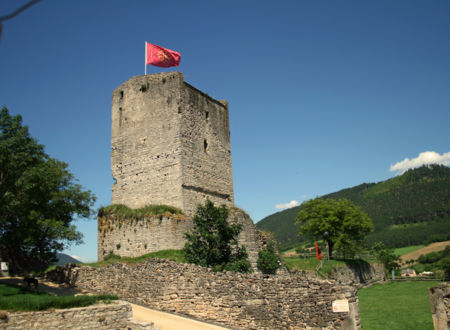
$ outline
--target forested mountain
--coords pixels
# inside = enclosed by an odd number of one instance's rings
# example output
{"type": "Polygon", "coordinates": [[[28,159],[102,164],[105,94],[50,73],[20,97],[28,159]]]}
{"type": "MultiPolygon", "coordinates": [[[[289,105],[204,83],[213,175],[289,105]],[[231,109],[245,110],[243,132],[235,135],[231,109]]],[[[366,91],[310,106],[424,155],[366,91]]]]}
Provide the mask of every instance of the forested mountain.
{"type": "MultiPolygon", "coordinates": [[[[367,212],[373,221],[376,230],[366,238],[369,246],[378,241],[383,241],[388,247],[398,247],[434,241],[446,240],[450,239],[450,168],[442,165],[431,165],[409,170],[402,175],[377,183],[366,183],[323,196],[323,198],[332,198],[336,199],[345,198],[350,200],[367,212]]],[[[259,229],[271,231],[284,248],[292,247],[307,238],[297,236],[297,229],[295,225],[295,218],[302,205],[270,215],[256,224],[259,229]]]]}
{"type": "Polygon", "coordinates": [[[80,263],[82,262],[64,253],[57,253],[57,259],[58,259],[55,265],[65,265],[69,263],[80,263]]]}

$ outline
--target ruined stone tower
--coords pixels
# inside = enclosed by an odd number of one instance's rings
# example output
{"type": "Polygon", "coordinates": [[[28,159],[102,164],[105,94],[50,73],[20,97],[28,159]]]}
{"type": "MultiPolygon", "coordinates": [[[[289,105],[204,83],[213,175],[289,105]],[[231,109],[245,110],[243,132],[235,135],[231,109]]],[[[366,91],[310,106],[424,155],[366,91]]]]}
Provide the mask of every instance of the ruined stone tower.
{"type": "Polygon", "coordinates": [[[111,164],[113,177],[116,181],[112,189],[112,204],[124,204],[132,208],[138,208],[150,204],[166,204],[178,207],[188,215],[192,215],[198,204],[203,204],[206,197],[218,205],[224,204],[231,207],[234,203],[228,107],[227,101],[217,101],[185,82],[181,72],[172,72],[133,77],[114,90],[112,102],[112,149],[111,164]]]}
{"type": "Polygon", "coordinates": [[[131,208],[139,208],[151,204],[164,204],[177,207],[183,210],[184,215],[156,215],[148,214],[138,218],[128,218],[115,214],[98,213],[98,259],[102,260],[106,255],[113,253],[123,257],[135,257],[152,252],[168,249],[182,249],[185,242],[184,233],[192,229],[194,225],[191,217],[199,204],[203,204],[207,198],[217,205],[225,204],[230,210],[228,222],[242,224],[242,230],[238,238],[239,244],[246,247],[252,267],[256,270],[256,262],[260,245],[258,230],[249,216],[244,212],[234,207],[234,201],[228,108],[227,101],[217,101],[185,82],[180,71],[133,77],[121,85],[113,91],[112,110],[111,166],[115,183],[112,190],[112,204],[124,204],[131,208]]]}

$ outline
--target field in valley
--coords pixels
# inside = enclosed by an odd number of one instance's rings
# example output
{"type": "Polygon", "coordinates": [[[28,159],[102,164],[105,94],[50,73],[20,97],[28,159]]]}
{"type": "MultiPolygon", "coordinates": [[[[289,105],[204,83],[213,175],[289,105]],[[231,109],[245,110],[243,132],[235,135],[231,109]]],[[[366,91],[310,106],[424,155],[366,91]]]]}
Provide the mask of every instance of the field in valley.
{"type": "Polygon", "coordinates": [[[361,289],[358,292],[361,321],[362,328],[365,330],[383,330],[388,329],[393,330],[410,329],[433,330],[433,326],[432,317],[428,294],[428,288],[437,286],[439,282],[389,282],[384,284],[377,284],[367,288],[361,289]]]}

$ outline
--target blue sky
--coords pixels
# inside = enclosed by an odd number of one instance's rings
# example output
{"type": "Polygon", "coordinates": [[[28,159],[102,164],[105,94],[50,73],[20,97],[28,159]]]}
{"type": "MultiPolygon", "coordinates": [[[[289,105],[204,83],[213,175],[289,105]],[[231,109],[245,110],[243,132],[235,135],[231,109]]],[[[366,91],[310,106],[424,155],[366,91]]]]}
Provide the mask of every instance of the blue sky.
{"type": "MultiPolygon", "coordinates": [[[[111,92],[130,77],[144,74],[144,41],[148,41],[180,52],[182,57],[179,68],[163,69],[148,66],[148,73],[180,70],[186,81],[215,98],[229,100],[235,198],[236,205],[246,210],[255,222],[279,210],[275,206],[295,201],[291,205],[364,182],[376,182],[387,179],[409,167],[432,161],[450,164],[450,1],[390,1],[243,1],[94,1],[86,0],[68,1],[44,0],[16,17],[4,22],[0,51],[0,106],[6,105],[12,114],[21,114],[26,125],[51,156],[66,162],[78,181],[98,197],[97,207],[110,204],[112,180],[110,165],[111,92]]],[[[85,244],[69,248],[64,252],[89,260],[95,260],[97,251],[96,219],[75,221],[77,226],[83,233],[85,244]]],[[[28,1],[8,0],[0,2],[0,17],[8,14],[28,1]]]]}

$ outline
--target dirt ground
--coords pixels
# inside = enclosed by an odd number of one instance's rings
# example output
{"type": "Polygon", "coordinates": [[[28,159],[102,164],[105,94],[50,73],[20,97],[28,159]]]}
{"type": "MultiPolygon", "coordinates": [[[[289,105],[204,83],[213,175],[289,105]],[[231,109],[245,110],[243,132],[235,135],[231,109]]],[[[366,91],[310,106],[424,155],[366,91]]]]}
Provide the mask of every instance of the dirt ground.
{"type": "MultiPolygon", "coordinates": [[[[181,329],[186,330],[212,330],[227,329],[222,327],[168,313],[158,311],[133,304],[129,304],[132,306],[133,316],[134,319],[148,322],[152,322],[161,330],[177,330],[181,329]]],[[[63,296],[64,295],[76,295],[91,294],[90,292],[50,282],[40,278],[38,278],[39,282],[38,286],[38,290],[53,295],[63,296]]],[[[27,286],[22,277],[0,277],[0,283],[21,286],[27,286]]]]}
{"type": "Polygon", "coordinates": [[[409,260],[416,260],[418,259],[420,255],[424,255],[433,252],[441,251],[444,250],[447,245],[450,245],[450,241],[446,241],[444,242],[439,242],[433,243],[425,247],[401,256],[401,258],[403,262],[404,263],[409,260]]]}

